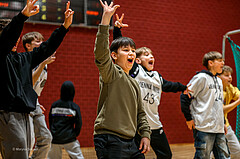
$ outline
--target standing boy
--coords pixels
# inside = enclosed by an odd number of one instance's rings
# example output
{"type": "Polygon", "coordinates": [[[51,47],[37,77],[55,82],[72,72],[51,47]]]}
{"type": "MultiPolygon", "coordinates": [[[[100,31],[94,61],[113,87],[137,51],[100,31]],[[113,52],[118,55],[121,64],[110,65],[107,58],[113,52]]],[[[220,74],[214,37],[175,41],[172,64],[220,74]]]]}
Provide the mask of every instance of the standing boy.
{"type": "Polygon", "coordinates": [[[181,108],[187,121],[187,125],[189,129],[193,131],[195,143],[194,144],[196,150],[194,158],[206,159],[210,159],[210,153],[212,150],[216,159],[223,159],[230,158],[227,145],[226,140],[224,133],[224,126],[223,103],[223,87],[221,79],[217,75],[222,72],[224,62],[220,53],[215,51],[210,52],[205,54],[203,58],[203,64],[207,69],[197,73],[189,82],[189,88],[193,91],[190,99],[187,95],[181,94],[181,108]]]}
{"type": "MultiPolygon", "coordinates": [[[[32,119],[32,124],[34,131],[34,133],[32,133],[32,138],[36,138],[36,142],[34,150],[31,158],[46,158],[50,149],[52,138],[51,134],[48,128],[47,127],[44,114],[42,113],[42,109],[44,109],[44,107],[40,105],[38,99],[37,100],[37,105],[35,110],[30,113],[31,121],[32,119]]],[[[32,75],[33,83],[33,87],[39,98],[46,82],[47,78],[47,64],[54,62],[56,58],[54,53],[35,68],[34,67],[32,75]]],[[[25,51],[28,52],[33,51],[33,49],[39,47],[45,38],[38,32],[30,32],[23,35],[22,40],[25,51]]],[[[32,146],[30,147],[33,147],[34,143],[35,143],[33,139],[32,146]]]]}
{"type": "Polygon", "coordinates": [[[233,71],[231,67],[225,65],[223,68],[223,70],[219,77],[222,79],[223,86],[224,104],[224,108],[223,106],[225,121],[226,121],[227,131],[226,137],[228,141],[228,144],[231,156],[232,159],[239,159],[240,157],[240,144],[237,138],[237,137],[231,127],[229,122],[227,118],[228,113],[230,112],[240,104],[240,92],[238,88],[233,86],[231,83],[232,83],[232,75],[231,75],[233,71]]]}
{"type": "Polygon", "coordinates": [[[51,149],[48,156],[49,159],[61,159],[62,157],[62,149],[64,148],[70,157],[70,158],[77,159],[84,159],[80,148],[80,144],[78,140],[76,139],[80,132],[82,125],[82,119],[80,110],[79,106],[75,103],[73,101],[75,94],[75,89],[73,83],[70,81],[65,81],[62,85],[60,99],[54,102],[51,107],[49,114],[49,124],[51,132],[53,137],[51,149]]]}
{"type": "Polygon", "coordinates": [[[95,63],[99,69],[100,75],[99,85],[100,87],[100,94],[98,103],[97,116],[94,127],[94,143],[97,157],[101,159],[106,158],[144,158],[143,152],[144,154],[150,150],[150,146],[149,141],[151,132],[142,103],[140,89],[137,83],[129,74],[129,72],[133,65],[136,56],[135,51],[135,44],[132,39],[126,37],[117,39],[113,41],[109,51],[109,26],[110,20],[115,11],[119,6],[112,3],[109,6],[105,0],[105,4],[100,0],[100,2],[104,9],[101,23],[97,34],[94,51],[95,55],[95,63]],[[137,130],[140,134],[142,139],[139,149],[137,147],[134,141],[134,137],[137,130]]]}
{"type": "Polygon", "coordinates": [[[2,31],[0,37],[1,62],[0,73],[2,76],[0,83],[4,83],[1,87],[2,92],[4,92],[0,97],[1,101],[0,108],[0,136],[3,148],[2,155],[5,158],[28,158],[30,147],[30,143],[29,117],[29,113],[34,110],[35,110],[36,106],[37,95],[33,89],[32,84],[32,69],[35,67],[51,55],[52,55],[61,43],[68,30],[66,29],[71,25],[73,13],[68,7],[65,13],[65,20],[62,26],[54,31],[50,38],[38,48],[33,50],[32,52],[27,52],[19,54],[15,52],[10,52],[18,40],[23,28],[24,23],[29,17],[38,13],[39,11],[39,6],[35,6],[36,0],[27,0],[27,4],[23,10],[16,16],[12,20],[2,31]]]}
{"type": "MultiPolygon", "coordinates": [[[[185,93],[188,93],[187,87],[178,82],[174,82],[168,81],[163,78],[161,74],[156,71],[153,71],[154,67],[155,59],[152,52],[149,48],[145,47],[141,47],[136,50],[136,63],[134,63],[133,67],[130,71],[130,75],[137,80],[141,90],[142,100],[145,110],[147,117],[148,122],[152,131],[150,144],[156,155],[158,159],[168,159],[172,158],[172,154],[165,132],[164,133],[162,122],[161,124],[158,111],[158,107],[160,104],[161,95],[162,91],[165,92],[174,92],[183,91],[187,90],[185,93]]],[[[127,27],[129,25],[121,23],[124,15],[122,15],[120,19],[116,13],[117,22],[116,20],[113,33],[113,37],[116,38],[122,37],[121,30],[119,30],[123,27],[127,27]]],[[[140,137],[137,133],[135,137],[137,144],[141,143],[140,142],[140,137]]]]}

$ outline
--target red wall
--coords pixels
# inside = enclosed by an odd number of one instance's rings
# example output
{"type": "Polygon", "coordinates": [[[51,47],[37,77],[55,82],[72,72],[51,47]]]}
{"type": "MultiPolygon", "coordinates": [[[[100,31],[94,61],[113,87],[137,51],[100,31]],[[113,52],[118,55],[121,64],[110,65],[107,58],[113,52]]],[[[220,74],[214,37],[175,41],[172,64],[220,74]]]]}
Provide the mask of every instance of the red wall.
{"type": "MultiPolygon", "coordinates": [[[[203,69],[201,62],[204,53],[214,50],[221,52],[223,35],[228,31],[232,30],[239,29],[240,5],[240,0],[213,0],[209,1],[203,0],[199,1],[181,0],[160,0],[136,0],[126,1],[114,0],[122,6],[116,11],[120,15],[125,12],[124,23],[129,24],[129,28],[122,29],[123,35],[131,37],[135,40],[137,47],[147,46],[152,49],[156,60],[155,69],[161,73],[166,80],[174,81],[178,81],[186,85],[196,71],[203,69]]],[[[98,80],[98,71],[94,63],[94,57],[93,53],[95,36],[98,29],[91,29],[79,27],[72,27],[68,33],[59,49],[57,51],[57,60],[48,67],[49,73],[48,80],[40,98],[40,103],[48,109],[45,114],[48,119],[48,113],[51,105],[55,100],[59,99],[61,84],[66,80],[71,80],[75,85],[76,90],[75,101],[81,108],[83,123],[82,131],[78,139],[83,147],[93,146],[93,126],[96,115],[97,103],[99,93],[98,80]]],[[[164,129],[170,143],[184,143],[193,142],[192,132],[187,129],[183,115],[180,110],[179,93],[163,93],[161,104],[159,108],[162,123],[164,124],[164,129]]],[[[42,33],[46,40],[57,26],[52,25],[26,24],[23,31],[24,34],[31,31],[38,31],[42,33]]],[[[235,72],[233,57],[228,42],[227,45],[226,63],[234,68],[235,72]]],[[[235,129],[235,111],[229,115],[231,123],[235,129]]],[[[231,37],[236,43],[240,44],[240,35],[235,35],[231,37]]],[[[23,51],[21,44],[18,51],[23,51]]],[[[235,74],[234,75],[234,84],[236,83],[235,74]]],[[[110,38],[112,41],[112,30],[110,38]]]]}

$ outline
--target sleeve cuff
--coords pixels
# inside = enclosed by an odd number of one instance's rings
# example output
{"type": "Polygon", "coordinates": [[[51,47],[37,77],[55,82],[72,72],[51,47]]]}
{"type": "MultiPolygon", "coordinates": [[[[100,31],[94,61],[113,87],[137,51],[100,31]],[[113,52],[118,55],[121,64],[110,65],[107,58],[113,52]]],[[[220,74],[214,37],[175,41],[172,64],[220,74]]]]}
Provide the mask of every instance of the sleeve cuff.
{"type": "Polygon", "coordinates": [[[25,21],[30,17],[28,17],[26,16],[21,13],[23,12],[21,12],[17,15],[18,19],[25,21]]]}
{"type": "Polygon", "coordinates": [[[141,138],[146,137],[150,140],[150,137],[151,133],[149,132],[143,132],[143,134],[141,134],[141,138]]]}
{"type": "Polygon", "coordinates": [[[64,32],[68,32],[69,31],[69,27],[67,30],[62,24],[59,29],[64,32]]]}
{"type": "Polygon", "coordinates": [[[98,28],[99,32],[103,34],[109,34],[109,27],[111,26],[107,25],[102,25],[100,24],[98,28]]]}

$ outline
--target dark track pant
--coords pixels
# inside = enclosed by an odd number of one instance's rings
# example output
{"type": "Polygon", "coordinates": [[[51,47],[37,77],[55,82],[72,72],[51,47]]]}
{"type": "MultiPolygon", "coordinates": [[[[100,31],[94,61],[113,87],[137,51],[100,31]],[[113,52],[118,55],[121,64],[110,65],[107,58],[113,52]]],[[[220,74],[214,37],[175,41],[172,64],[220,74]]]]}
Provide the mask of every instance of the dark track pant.
{"type": "MultiPolygon", "coordinates": [[[[151,137],[150,144],[158,159],[171,159],[172,157],[172,153],[166,136],[163,130],[163,128],[159,128],[161,129],[151,130],[152,132],[151,137]]],[[[138,146],[140,145],[141,137],[137,134],[136,133],[135,139],[138,146]]]]}

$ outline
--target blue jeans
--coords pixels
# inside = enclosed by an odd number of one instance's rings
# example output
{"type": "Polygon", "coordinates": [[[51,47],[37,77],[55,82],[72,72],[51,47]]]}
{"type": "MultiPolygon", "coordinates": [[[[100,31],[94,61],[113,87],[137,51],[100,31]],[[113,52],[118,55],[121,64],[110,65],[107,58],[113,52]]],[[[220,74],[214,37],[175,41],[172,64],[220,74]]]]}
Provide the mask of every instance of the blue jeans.
{"type": "Polygon", "coordinates": [[[196,150],[195,154],[194,159],[210,159],[210,154],[212,150],[215,158],[216,159],[230,159],[230,157],[229,150],[227,145],[227,141],[225,137],[224,133],[212,133],[202,132],[198,130],[194,129],[193,131],[194,139],[195,140],[194,145],[196,150]]]}

